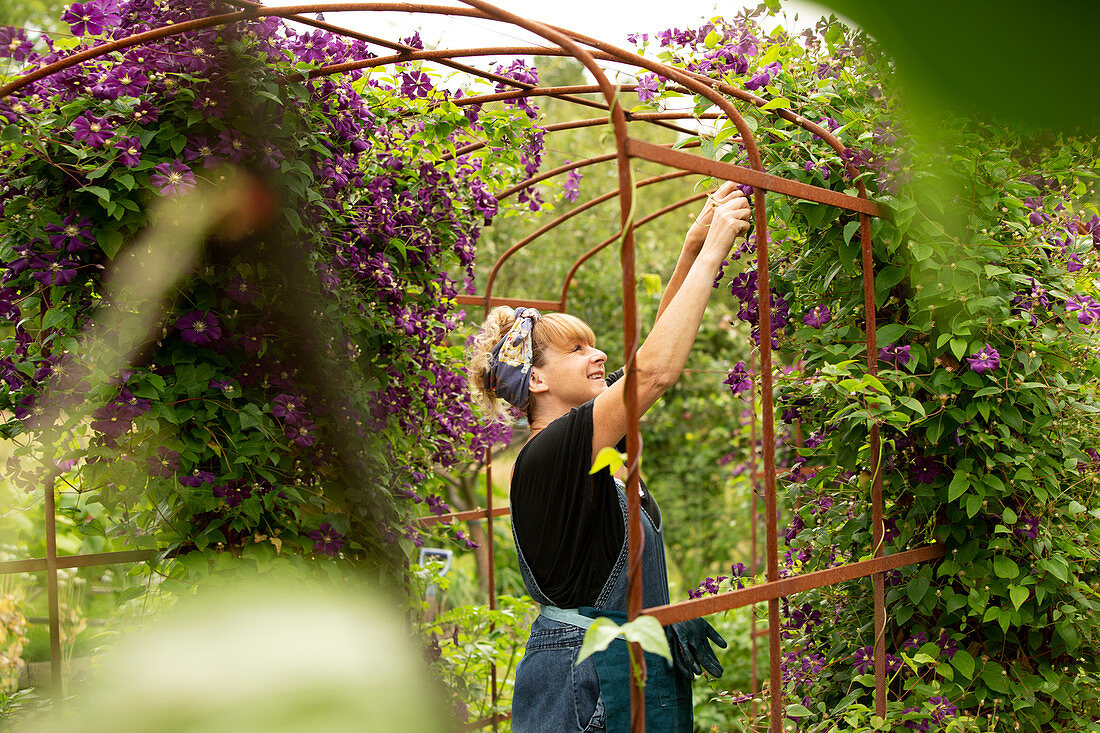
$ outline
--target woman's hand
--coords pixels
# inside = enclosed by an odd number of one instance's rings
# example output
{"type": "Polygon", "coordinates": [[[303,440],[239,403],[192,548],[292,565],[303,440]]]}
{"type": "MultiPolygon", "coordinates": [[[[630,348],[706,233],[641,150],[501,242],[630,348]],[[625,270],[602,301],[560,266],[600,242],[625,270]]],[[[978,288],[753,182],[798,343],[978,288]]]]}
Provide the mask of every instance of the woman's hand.
{"type": "Polygon", "coordinates": [[[690,229],[685,241],[700,248],[708,232],[717,206],[728,201],[736,195],[744,196],[735,182],[726,181],[714,192],[708,195],[706,202],[690,229]]]}
{"type": "Polygon", "coordinates": [[[752,212],[747,198],[738,188],[716,202],[709,214],[710,222],[703,244],[703,251],[710,253],[722,260],[729,253],[737,237],[744,235],[750,229],[752,212]]]}

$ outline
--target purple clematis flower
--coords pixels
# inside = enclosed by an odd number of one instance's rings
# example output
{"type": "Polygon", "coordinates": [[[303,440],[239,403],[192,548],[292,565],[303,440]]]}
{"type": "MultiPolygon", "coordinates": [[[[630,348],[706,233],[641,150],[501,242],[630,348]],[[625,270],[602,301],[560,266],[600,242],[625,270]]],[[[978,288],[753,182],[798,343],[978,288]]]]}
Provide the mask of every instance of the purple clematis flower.
{"type": "Polygon", "coordinates": [[[122,151],[117,160],[127,167],[134,168],[141,162],[141,144],[138,137],[134,136],[133,137],[123,138],[117,141],[114,146],[118,150],[122,151]]]}
{"type": "Polygon", "coordinates": [[[170,163],[163,163],[155,166],[156,173],[150,177],[150,181],[157,187],[162,195],[178,194],[195,187],[195,179],[192,170],[179,160],[175,159],[170,163]]]}
{"type": "Polygon", "coordinates": [[[803,320],[805,324],[814,328],[820,328],[831,321],[831,313],[828,307],[823,305],[817,305],[804,314],[803,320]]]}
{"type": "Polygon", "coordinates": [[[100,148],[113,137],[113,129],[104,118],[97,118],[88,113],[84,113],[76,118],[70,125],[73,131],[74,140],[86,142],[90,146],[94,148],[100,148]]]}
{"type": "Polygon", "coordinates": [[[179,468],[180,458],[180,454],[176,451],[171,450],[164,446],[160,446],[157,450],[157,455],[147,457],[147,462],[150,474],[156,476],[164,478],[171,478],[179,468]]]}
{"type": "Polygon", "coordinates": [[[659,87],[657,77],[654,73],[639,75],[636,91],[639,101],[644,102],[651,100],[657,97],[659,87]]]}
{"type": "Polygon", "coordinates": [[[78,252],[86,249],[93,243],[92,230],[92,222],[85,216],[80,216],[80,221],[76,220],[76,213],[71,213],[63,219],[61,225],[51,224],[46,226],[50,245],[56,249],[64,249],[70,252],[78,252]]]}
{"type": "Polygon", "coordinates": [[[317,439],[317,430],[316,425],[312,420],[302,419],[292,425],[288,423],[284,428],[284,432],[294,445],[300,448],[305,448],[313,445],[317,439]]]}
{"type": "Polygon", "coordinates": [[[197,346],[208,346],[221,338],[222,334],[220,324],[214,315],[207,311],[199,311],[195,310],[188,313],[176,320],[174,325],[181,333],[181,337],[185,343],[197,346]]]}
{"type": "Polygon", "coordinates": [[[900,346],[892,344],[879,349],[878,356],[879,360],[899,366],[903,366],[909,363],[912,358],[910,353],[911,349],[910,345],[900,346]]]}
{"type": "Polygon", "coordinates": [[[579,196],[579,183],[583,176],[578,170],[571,170],[563,186],[563,197],[570,202],[575,202],[579,196]]]}
{"type": "Polygon", "coordinates": [[[738,396],[752,388],[752,383],[747,373],[744,362],[742,361],[734,365],[723,383],[729,386],[734,396],[738,396]]]}
{"type": "Polygon", "coordinates": [[[1095,301],[1091,296],[1083,295],[1076,295],[1068,300],[1066,306],[1066,312],[1080,311],[1077,317],[1078,322],[1085,325],[1090,325],[1098,319],[1100,319],[1100,302],[1095,301]]]}
{"type": "Polygon", "coordinates": [[[344,537],[332,527],[330,523],[322,523],[318,528],[309,534],[309,538],[314,540],[313,550],[315,553],[335,557],[344,545],[344,537]]]}
{"type": "Polygon", "coordinates": [[[69,25],[74,36],[101,35],[110,19],[98,2],[92,0],[88,2],[71,4],[62,17],[62,21],[69,25]]]}
{"type": "Polygon", "coordinates": [[[968,365],[973,372],[980,374],[988,371],[997,370],[1000,366],[1000,357],[999,352],[987,343],[984,347],[967,358],[968,365]]]}

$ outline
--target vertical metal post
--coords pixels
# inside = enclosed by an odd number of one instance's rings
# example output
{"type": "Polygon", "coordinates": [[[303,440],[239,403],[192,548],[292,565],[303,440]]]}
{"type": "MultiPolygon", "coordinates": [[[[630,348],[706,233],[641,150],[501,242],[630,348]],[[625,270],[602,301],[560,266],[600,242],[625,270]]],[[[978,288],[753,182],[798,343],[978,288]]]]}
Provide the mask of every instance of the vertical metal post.
{"type": "Polygon", "coordinates": [[[52,470],[44,484],[44,499],[46,550],[46,576],[48,603],[52,695],[56,703],[60,703],[64,696],[62,673],[62,662],[60,628],[60,615],[57,571],[58,567],[56,539],[56,512],[55,492],[57,472],[52,470]]]}
{"type": "MultiPolygon", "coordinates": [[[[488,560],[488,595],[489,607],[492,612],[496,609],[495,594],[495,558],[492,471],[492,446],[491,442],[485,447],[486,483],[486,537],[488,560]]],[[[495,710],[498,699],[498,681],[495,657],[491,664],[491,695],[493,727],[495,733],[498,729],[498,722],[495,710]]],[[[490,622],[490,635],[495,629],[495,623],[490,622]]]]}
{"type": "MultiPolygon", "coordinates": [[[[762,455],[765,476],[766,548],[767,581],[772,582],[779,580],[775,451],[770,297],[770,283],[767,220],[764,190],[755,191],[755,226],[757,250],[758,298],[762,408],[762,455]]],[[[779,598],[768,601],[769,634],[770,698],[770,728],[776,733],[782,731],[782,685],[780,663],[780,609],[779,598]]]]}
{"type": "MultiPolygon", "coordinates": [[[[877,357],[876,310],[873,262],[873,247],[870,234],[870,221],[868,215],[860,213],[860,223],[865,310],[867,360],[868,373],[874,375],[878,372],[877,357]]],[[[874,658],[875,680],[875,715],[886,718],[885,651],[885,631],[884,572],[872,575],[874,603],[874,658]]],[[[883,555],[883,510],[881,472],[881,443],[879,426],[875,424],[870,428],[869,443],[872,477],[872,524],[873,556],[877,558],[883,555]]]]}
{"type": "MultiPolygon", "coordinates": [[[[750,477],[751,483],[750,512],[751,541],[749,571],[751,577],[755,577],[758,571],[758,543],[757,492],[759,488],[759,465],[757,457],[757,426],[755,393],[756,387],[754,379],[750,400],[751,426],[750,461],[750,477]]],[[[759,690],[758,665],[758,652],[756,606],[750,606],[751,669],[750,674],[750,682],[752,697],[750,705],[754,718],[758,709],[756,695],[759,690]]]]}

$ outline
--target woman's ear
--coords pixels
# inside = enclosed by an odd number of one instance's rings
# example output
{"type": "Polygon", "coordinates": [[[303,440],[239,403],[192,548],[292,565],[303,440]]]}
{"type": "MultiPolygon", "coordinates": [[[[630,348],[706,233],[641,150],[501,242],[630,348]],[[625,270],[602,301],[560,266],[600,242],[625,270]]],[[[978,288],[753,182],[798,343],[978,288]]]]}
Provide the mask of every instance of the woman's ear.
{"type": "Polygon", "coordinates": [[[546,392],[549,388],[549,386],[538,367],[532,367],[529,378],[529,390],[531,394],[536,394],[546,392]]]}

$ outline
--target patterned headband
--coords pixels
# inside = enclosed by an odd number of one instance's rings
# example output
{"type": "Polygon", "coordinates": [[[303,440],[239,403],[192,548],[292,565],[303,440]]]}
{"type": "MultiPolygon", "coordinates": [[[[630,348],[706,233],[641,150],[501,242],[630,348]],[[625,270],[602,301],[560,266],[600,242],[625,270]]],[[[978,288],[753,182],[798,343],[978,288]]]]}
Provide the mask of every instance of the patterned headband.
{"type": "Polygon", "coordinates": [[[532,365],[532,333],[535,322],[541,317],[539,312],[534,309],[521,307],[516,309],[513,315],[515,320],[510,330],[493,348],[485,378],[485,386],[497,396],[519,409],[526,409],[529,399],[529,376],[532,365]]]}

